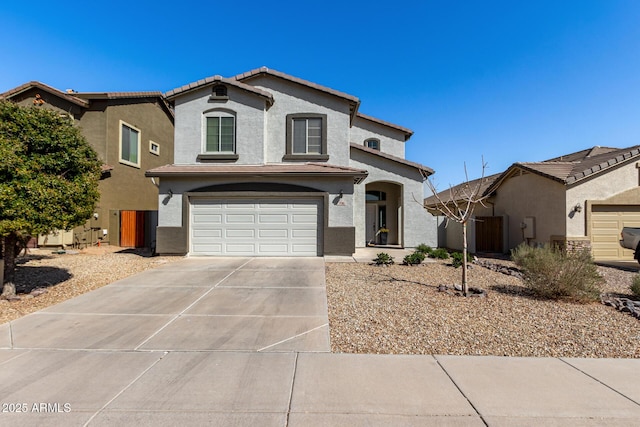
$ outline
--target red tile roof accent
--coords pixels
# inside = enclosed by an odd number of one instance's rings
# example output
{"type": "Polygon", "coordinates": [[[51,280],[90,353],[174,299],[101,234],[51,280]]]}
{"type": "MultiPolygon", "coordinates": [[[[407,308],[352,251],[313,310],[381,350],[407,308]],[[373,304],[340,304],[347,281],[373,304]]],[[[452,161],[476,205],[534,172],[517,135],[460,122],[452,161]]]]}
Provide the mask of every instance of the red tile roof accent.
{"type": "Polygon", "coordinates": [[[434,174],[434,170],[428,167],[415,162],[409,161],[405,159],[382,152],[378,150],[363,146],[363,145],[353,143],[349,144],[352,149],[356,149],[373,155],[405,165],[411,167],[418,169],[422,173],[426,176],[434,174]]]}

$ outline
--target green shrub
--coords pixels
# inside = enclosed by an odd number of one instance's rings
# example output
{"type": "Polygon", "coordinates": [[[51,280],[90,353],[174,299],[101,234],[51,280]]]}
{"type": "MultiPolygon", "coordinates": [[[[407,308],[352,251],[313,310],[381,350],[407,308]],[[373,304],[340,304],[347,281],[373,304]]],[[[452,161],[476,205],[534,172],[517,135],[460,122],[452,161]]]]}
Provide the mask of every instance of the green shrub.
{"type": "Polygon", "coordinates": [[[378,253],[376,258],[373,259],[373,262],[377,265],[387,265],[394,264],[394,260],[393,257],[386,253],[378,253]]]}
{"type": "Polygon", "coordinates": [[[414,253],[404,256],[403,263],[407,265],[414,265],[422,263],[423,262],[425,258],[425,254],[419,251],[415,251],[414,253]]]}
{"type": "Polygon", "coordinates": [[[432,250],[432,251],[429,255],[430,258],[443,259],[447,259],[449,258],[449,254],[447,250],[443,248],[437,248],[439,249],[432,250]]]}
{"type": "Polygon", "coordinates": [[[431,247],[425,244],[421,244],[416,247],[416,251],[426,255],[430,254],[433,250],[431,247]]]}
{"type": "Polygon", "coordinates": [[[599,287],[603,280],[599,274],[588,250],[566,253],[560,250],[551,248],[547,246],[540,248],[535,248],[522,244],[512,251],[512,260],[522,269],[525,283],[536,295],[544,298],[572,300],[578,302],[588,302],[598,300],[600,292],[599,287]]]}
{"type": "Polygon", "coordinates": [[[635,276],[634,276],[632,284],[630,288],[632,292],[635,296],[640,297],[640,274],[635,276]]]}
{"type": "MultiPolygon", "coordinates": [[[[453,252],[451,255],[452,260],[452,264],[455,268],[459,268],[463,263],[463,253],[461,252],[453,252]]],[[[473,261],[473,255],[468,253],[467,254],[467,261],[468,263],[473,261]]]]}

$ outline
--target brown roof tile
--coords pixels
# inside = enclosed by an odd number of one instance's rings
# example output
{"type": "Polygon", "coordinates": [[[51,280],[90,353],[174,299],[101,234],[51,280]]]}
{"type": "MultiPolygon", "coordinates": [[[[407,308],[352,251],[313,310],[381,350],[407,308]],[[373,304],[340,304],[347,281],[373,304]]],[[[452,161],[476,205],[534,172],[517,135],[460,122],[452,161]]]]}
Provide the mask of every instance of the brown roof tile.
{"type": "Polygon", "coordinates": [[[480,183],[479,194],[481,195],[503,174],[499,173],[462,183],[437,193],[438,197],[436,195],[433,195],[424,199],[424,206],[434,208],[439,204],[438,196],[443,202],[456,201],[461,200],[464,194],[465,187],[475,188],[480,183]]]}
{"type": "Polygon", "coordinates": [[[253,165],[204,164],[190,165],[177,165],[173,164],[163,166],[146,171],[145,176],[150,177],[175,176],[231,176],[254,175],[289,176],[353,176],[358,183],[367,177],[367,171],[354,168],[332,165],[321,163],[309,163],[279,164],[253,165]]]}
{"type": "Polygon", "coordinates": [[[412,136],[414,132],[410,129],[388,122],[358,112],[356,115],[359,118],[366,120],[401,131],[401,132],[405,133],[405,142],[412,136]]]}
{"type": "Polygon", "coordinates": [[[10,99],[30,89],[35,88],[43,90],[82,107],[88,107],[89,103],[86,101],[77,97],[75,93],[72,94],[61,91],[38,81],[32,81],[0,94],[0,99],[10,99]]]}
{"type": "Polygon", "coordinates": [[[219,75],[215,75],[183,86],[166,92],[165,95],[168,100],[172,100],[176,97],[185,93],[202,88],[203,87],[217,83],[223,83],[257,95],[266,99],[270,106],[273,104],[273,96],[268,92],[247,84],[238,81],[234,78],[225,78],[219,75]]]}
{"type": "Polygon", "coordinates": [[[405,159],[382,152],[378,150],[363,146],[363,145],[352,143],[350,145],[351,149],[356,149],[376,156],[380,157],[411,167],[418,169],[422,173],[427,176],[433,174],[434,170],[428,167],[415,162],[409,161],[405,159]]]}

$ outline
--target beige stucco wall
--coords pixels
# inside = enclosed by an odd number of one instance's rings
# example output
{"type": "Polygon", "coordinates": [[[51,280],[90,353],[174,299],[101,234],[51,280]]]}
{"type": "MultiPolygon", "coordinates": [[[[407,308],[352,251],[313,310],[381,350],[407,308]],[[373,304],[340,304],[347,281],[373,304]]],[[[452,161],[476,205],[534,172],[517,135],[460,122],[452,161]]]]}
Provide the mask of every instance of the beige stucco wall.
{"type": "MultiPolygon", "coordinates": [[[[568,187],[564,214],[567,221],[567,237],[574,237],[586,236],[588,233],[587,214],[586,201],[600,201],[608,199],[616,195],[637,187],[639,183],[639,172],[636,166],[636,161],[631,161],[603,173],[592,179],[585,180],[574,186],[568,187]],[[572,212],[573,208],[578,202],[582,208],[581,212],[572,212]]],[[[638,204],[640,201],[636,200],[633,204],[638,204]]]]}
{"type": "Polygon", "coordinates": [[[567,214],[561,207],[565,206],[565,188],[564,184],[530,173],[518,173],[506,179],[498,189],[496,195],[492,200],[494,204],[494,215],[499,216],[506,215],[508,219],[507,234],[508,250],[512,249],[524,241],[521,225],[527,216],[535,218],[535,237],[528,242],[532,244],[545,244],[550,242],[550,237],[554,235],[565,235],[566,225],[565,219],[567,214]]]}

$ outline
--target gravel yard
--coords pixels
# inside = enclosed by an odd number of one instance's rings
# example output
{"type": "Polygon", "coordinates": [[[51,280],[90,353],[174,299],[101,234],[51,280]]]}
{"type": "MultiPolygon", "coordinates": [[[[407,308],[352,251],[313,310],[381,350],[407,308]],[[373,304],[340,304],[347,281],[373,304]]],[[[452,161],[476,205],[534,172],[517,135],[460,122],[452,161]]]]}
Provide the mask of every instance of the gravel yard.
{"type": "Polygon", "coordinates": [[[165,263],[181,259],[180,257],[145,257],[139,252],[112,246],[102,246],[66,254],[53,254],[51,250],[42,249],[30,250],[28,256],[17,258],[18,266],[16,270],[16,284],[19,301],[0,300],[0,324],[7,322],[98,288],[110,283],[165,263]],[[28,294],[35,289],[45,289],[46,292],[34,297],[28,294]]]}
{"type": "MultiPolygon", "coordinates": [[[[520,279],[475,265],[469,272],[470,285],[489,291],[486,298],[466,298],[438,291],[438,285],[460,283],[461,271],[441,261],[411,267],[400,265],[379,267],[361,263],[327,263],[326,277],[332,352],[352,353],[480,355],[552,357],[591,357],[604,358],[615,357],[640,358],[640,320],[599,303],[585,305],[536,299],[524,288],[520,279]]],[[[599,266],[600,274],[607,280],[603,292],[630,295],[629,286],[634,273],[599,266]]],[[[514,265],[508,261],[496,261],[509,265],[514,265]]]]}
{"type": "MultiPolygon", "coordinates": [[[[461,271],[439,261],[411,267],[399,265],[378,267],[362,263],[326,263],[326,279],[332,351],[352,353],[428,354],[574,357],[640,357],[640,320],[598,303],[584,305],[535,299],[517,278],[474,265],[470,272],[470,285],[488,291],[487,298],[463,298],[452,293],[438,292],[438,285],[460,283],[461,271]]],[[[52,254],[50,250],[34,250],[26,257],[20,259],[17,271],[17,282],[20,301],[0,301],[0,323],[4,323],[139,272],[181,259],[181,257],[146,257],[137,252],[109,246],[85,250],[75,254],[52,254]],[[34,297],[26,294],[39,287],[47,291],[34,297]]],[[[602,292],[628,295],[633,273],[612,268],[598,267],[606,282],[602,292]]],[[[513,266],[510,261],[490,261],[513,266]]]]}

